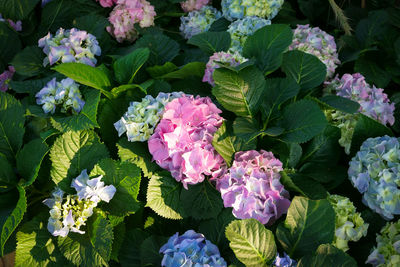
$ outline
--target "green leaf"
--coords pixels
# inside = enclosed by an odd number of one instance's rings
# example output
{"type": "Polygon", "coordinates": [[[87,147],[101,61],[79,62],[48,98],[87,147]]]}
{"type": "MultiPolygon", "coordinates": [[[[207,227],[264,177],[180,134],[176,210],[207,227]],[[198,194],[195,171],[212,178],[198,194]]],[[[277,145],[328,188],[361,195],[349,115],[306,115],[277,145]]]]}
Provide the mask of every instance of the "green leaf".
{"type": "Polygon", "coordinates": [[[335,213],[328,200],[310,200],[306,198],[296,196],[292,201],[287,214],[285,221],[279,224],[276,232],[276,236],[285,251],[289,254],[291,258],[297,258],[308,253],[314,252],[320,244],[331,243],[334,237],[335,223],[335,213]]]}
{"type": "Polygon", "coordinates": [[[216,218],[223,207],[223,202],[220,193],[213,187],[209,181],[205,180],[205,181],[196,185],[189,185],[187,189],[181,190],[180,201],[184,211],[186,215],[190,216],[196,219],[205,219],[216,218]]]}
{"type": "Polygon", "coordinates": [[[231,42],[231,38],[229,33],[225,31],[221,31],[223,32],[206,32],[198,34],[194,36],[188,40],[188,44],[194,45],[200,48],[203,52],[209,56],[210,56],[216,52],[226,51],[230,48],[231,42]]]}
{"type": "MultiPolygon", "coordinates": [[[[125,238],[126,232],[126,227],[124,222],[124,218],[123,216],[121,222],[117,224],[115,221],[110,221],[111,225],[116,225],[113,229],[114,239],[112,245],[112,249],[110,258],[114,261],[119,262],[119,254],[123,244],[125,238]]],[[[111,217],[110,215],[109,218],[111,217]]]]}
{"type": "Polygon", "coordinates": [[[9,161],[14,159],[15,155],[22,146],[23,138],[25,132],[24,125],[25,120],[24,115],[25,112],[19,101],[18,101],[11,95],[7,93],[0,92],[0,153],[6,156],[9,161]]]}
{"type": "Polygon", "coordinates": [[[244,45],[243,50],[243,56],[246,58],[256,58],[256,65],[266,74],[270,73],[277,69],[281,65],[282,61],[282,53],[286,51],[289,46],[292,42],[293,34],[291,29],[289,25],[277,24],[268,25],[258,30],[252,35],[248,37],[244,45]]]}
{"type": "Polygon", "coordinates": [[[317,164],[312,162],[308,162],[301,167],[299,171],[300,173],[305,175],[323,184],[334,182],[339,184],[347,178],[347,168],[343,166],[339,166],[334,164],[325,164],[327,163],[317,164]]]}
{"type": "Polygon", "coordinates": [[[45,142],[41,138],[37,138],[24,145],[24,146],[18,153],[16,158],[17,168],[18,172],[25,181],[22,186],[28,186],[32,184],[35,180],[37,176],[42,162],[45,156],[48,152],[49,148],[45,142]]]}
{"type": "Polygon", "coordinates": [[[96,68],[85,64],[79,63],[63,63],[52,68],[56,71],[74,80],[79,83],[98,89],[103,92],[108,90],[111,86],[111,82],[108,76],[104,71],[99,68],[96,68]]]}
{"type": "Polygon", "coordinates": [[[358,266],[355,260],[346,253],[330,244],[321,244],[313,255],[309,255],[302,257],[298,264],[298,267],[306,267],[310,266],[317,267],[324,267],[328,266],[333,267],[356,267],[358,266]]]}
{"type": "Polygon", "coordinates": [[[141,47],[150,49],[150,56],[148,62],[151,65],[161,65],[165,63],[173,60],[178,54],[180,49],[178,43],[172,39],[162,34],[147,34],[135,42],[134,48],[141,48],[141,47]]]}
{"type": "Polygon", "coordinates": [[[255,66],[250,66],[241,70],[237,73],[227,69],[220,68],[216,69],[213,76],[215,81],[216,86],[212,89],[212,93],[217,99],[220,104],[226,109],[233,112],[239,116],[250,116],[254,117],[259,108],[261,99],[265,89],[266,83],[263,75],[255,66]]]}
{"type": "Polygon", "coordinates": [[[323,199],[327,197],[327,192],[325,188],[320,184],[314,180],[304,174],[296,173],[288,175],[284,173],[281,173],[281,182],[284,186],[286,190],[297,192],[304,196],[314,200],[323,199]]]}
{"type": "Polygon", "coordinates": [[[100,91],[89,88],[85,88],[85,90],[82,90],[83,98],[85,100],[85,104],[79,114],[67,116],[55,116],[51,117],[51,123],[54,128],[61,132],[74,131],[78,131],[96,128],[99,127],[97,120],[97,112],[100,99],[100,91]]]}
{"type": "Polygon", "coordinates": [[[17,73],[24,76],[30,77],[35,76],[42,73],[45,69],[43,66],[43,60],[45,55],[39,47],[35,46],[27,46],[22,51],[15,55],[11,63],[14,67],[17,73]]]}
{"type": "Polygon", "coordinates": [[[4,156],[0,155],[0,190],[4,188],[6,190],[10,187],[14,187],[18,182],[18,180],[14,172],[13,167],[4,156]]]}
{"type": "Polygon", "coordinates": [[[93,167],[100,159],[108,157],[108,152],[104,144],[100,142],[99,137],[92,131],[79,131],[75,132],[67,132],[57,138],[54,143],[50,151],[50,157],[52,164],[50,174],[54,183],[61,187],[65,191],[70,191],[71,180],[79,175],[83,169],[92,169],[93,167]]]}
{"type": "Polygon", "coordinates": [[[24,188],[20,186],[16,187],[17,192],[14,190],[2,195],[0,202],[0,225],[1,229],[0,244],[0,256],[3,256],[4,250],[4,246],[6,242],[22,220],[27,208],[27,202],[24,188]]]}
{"type": "Polygon", "coordinates": [[[145,82],[139,85],[140,84],[129,84],[121,85],[112,89],[111,91],[114,96],[119,97],[120,93],[121,95],[122,93],[132,89],[138,89],[144,93],[145,94],[147,94],[147,89],[154,84],[154,80],[149,80],[145,82]]]}
{"type": "Polygon", "coordinates": [[[360,105],[356,102],[346,98],[340,96],[334,95],[327,95],[319,99],[322,103],[334,109],[335,109],[351,114],[357,113],[360,107],[360,105]]]}
{"type": "Polygon", "coordinates": [[[233,134],[244,140],[245,140],[247,144],[253,137],[258,135],[260,126],[259,126],[257,121],[253,118],[245,117],[238,117],[234,120],[233,125],[233,134]]]}
{"type": "Polygon", "coordinates": [[[140,69],[145,63],[148,59],[151,51],[147,48],[139,48],[126,55],[122,57],[117,59],[113,64],[114,73],[117,80],[120,84],[128,84],[132,83],[135,76],[140,69]]]}
{"type": "Polygon", "coordinates": [[[166,62],[164,65],[160,66],[158,65],[146,68],[146,70],[153,78],[157,78],[174,71],[179,69],[175,64],[170,62],[166,62]]]}
{"type": "Polygon", "coordinates": [[[201,62],[190,62],[178,70],[165,74],[160,78],[169,79],[184,79],[190,76],[192,76],[203,77],[205,68],[205,63],[201,62]]]}
{"type": "Polygon", "coordinates": [[[24,224],[17,233],[17,244],[15,260],[15,267],[34,266],[42,267],[49,266],[55,267],[58,266],[68,266],[67,262],[60,252],[47,228],[47,220],[43,216],[35,217],[29,222],[24,224]]]}
{"type": "Polygon", "coordinates": [[[367,18],[362,19],[357,25],[355,33],[358,41],[364,45],[364,47],[368,47],[376,43],[378,40],[385,32],[384,30],[386,26],[385,24],[387,23],[389,18],[388,13],[384,10],[376,10],[378,11],[373,11],[369,13],[367,18]]]}
{"type": "Polygon", "coordinates": [[[117,190],[111,201],[102,205],[102,210],[110,212],[111,215],[118,216],[123,216],[135,213],[140,207],[139,201],[136,199],[139,193],[141,173],[139,168],[135,165],[129,162],[117,162],[110,159],[103,159],[94,167],[89,176],[96,176],[103,175],[102,181],[103,181],[108,185],[114,185],[117,190]]]}
{"type": "Polygon", "coordinates": [[[0,3],[0,9],[3,17],[8,18],[15,20],[21,20],[26,18],[29,14],[35,7],[38,4],[39,0],[1,0],[0,3]]]}
{"type": "Polygon", "coordinates": [[[164,171],[159,173],[154,173],[149,182],[147,190],[147,202],[146,206],[149,207],[159,215],[165,218],[177,220],[177,219],[181,219],[184,217],[182,204],[180,201],[180,196],[182,188],[182,183],[177,182],[168,172],[164,171]]]}
{"type": "Polygon", "coordinates": [[[286,74],[288,76],[292,78],[299,84],[302,91],[306,91],[318,86],[319,85],[324,82],[326,75],[326,67],[316,56],[297,50],[292,50],[294,51],[289,51],[283,54],[283,58],[282,69],[286,74]]]}
{"type": "Polygon", "coordinates": [[[58,79],[62,78],[63,76],[57,73],[44,78],[38,79],[27,80],[21,81],[10,81],[10,86],[15,92],[20,93],[31,93],[29,94],[34,95],[38,92],[51,80],[56,77],[58,79]]]}
{"type": "Polygon", "coordinates": [[[252,267],[270,266],[270,265],[276,256],[277,250],[274,239],[274,236],[272,232],[264,227],[260,222],[254,219],[246,219],[242,220],[235,220],[228,225],[226,229],[226,236],[230,242],[230,246],[239,260],[247,266],[252,267]]]}
{"type": "Polygon", "coordinates": [[[120,250],[119,257],[120,263],[122,267],[141,267],[140,251],[140,247],[143,242],[149,235],[148,233],[143,231],[140,229],[135,228],[127,231],[125,238],[120,250]]]}
{"type": "Polygon", "coordinates": [[[323,131],[327,125],[327,121],[323,112],[321,111],[316,103],[310,100],[301,100],[286,107],[283,114],[282,118],[279,122],[279,126],[286,130],[284,134],[281,139],[287,142],[292,142],[301,143],[305,142],[309,140],[323,131]]]}
{"type": "MultiPolygon", "coordinates": [[[[208,31],[209,32],[221,32],[226,31],[231,23],[231,22],[226,19],[223,17],[222,17],[213,22],[210,27],[208,31]]],[[[176,0],[174,1],[180,2],[180,0],[176,0]]]]}
{"type": "Polygon", "coordinates": [[[354,68],[354,72],[358,72],[365,76],[367,82],[375,85],[380,88],[384,88],[388,85],[391,80],[391,75],[376,62],[376,58],[370,58],[365,55],[362,55],[356,60],[354,68]]]}
{"type": "Polygon", "coordinates": [[[94,213],[89,219],[87,223],[87,233],[83,235],[75,233],[71,233],[66,237],[58,237],[58,247],[63,255],[76,266],[109,266],[108,263],[110,256],[112,247],[113,235],[112,227],[103,215],[99,213],[94,213]]]}
{"type": "Polygon", "coordinates": [[[131,162],[135,164],[142,169],[143,173],[147,178],[151,178],[154,173],[161,170],[159,166],[156,163],[152,162],[152,157],[148,150],[147,144],[142,142],[130,142],[125,139],[121,139],[117,144],[118,150],[118,154],[122,161],[127,161],[131,162]]]}
{"type": "Polygon", "coordinates": [[[140,247],[140,252],[141,266],[152,266],[159,267],[163,257],[161,253],[159,253],[161,246],[165,244],[168,240],[167,238],[160,236],[153,235],[144,240],[140,247]]]}
{"type": "MultiPolygon", "coordinates": [[[[22,46],[17,32],[13,31],[10,27],[8,27],[6,23],[0,23],[0,67],[2,70],[5,69],[8,64],[12,59],[16,53],[20,51],[22,46]]],[[[5,2],[7,1],[2,1],[5,2]]]]}

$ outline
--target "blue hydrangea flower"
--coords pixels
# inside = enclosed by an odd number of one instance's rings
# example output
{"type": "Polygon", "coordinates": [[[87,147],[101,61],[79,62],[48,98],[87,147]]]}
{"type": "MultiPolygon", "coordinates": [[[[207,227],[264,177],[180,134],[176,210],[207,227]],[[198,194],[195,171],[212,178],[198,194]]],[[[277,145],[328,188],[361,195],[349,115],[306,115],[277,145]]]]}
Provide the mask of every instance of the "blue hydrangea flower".
{"type": "Polygon", "coordinates": [[[243,47],[248,36],[250,36],[259,29],[267,25],[271,24],[272,21],[256,17],[246,17],[246,18],[238,20],[230,24],[227,31],[230,33],[232,42],[231,47],[229,51],[232,53],[237,52],[241,53],[243,47]]]}
{"type": "Polygon", "coordinates": [[[189,230],[179,237],[179,233],[177,233],[170,238],[167,243],[162,246],[160,250],[164,255],[161,266],[172,267],[190,266],[217,267],[225,267],[228,265],[220,255],[220,253],[217,247],[209,241],[205,239],[204,235],[197,233],[193,230],[189,230]]]}
{"type": "Polygon", "coordinates": [[[213,22],[222,17],[222,14],[216,9],[210,6],[205,6],[200,9],[201,10],[189,12],[187,16],[182,16],[181,21],[180,30],[185,39],[190,39],[191,37],[200,33],[208,31],[211,26],[213,22]]]}
{"type": "Polygon", "coordinates": [[[246,17],[250,17],[255,16],[262,18],[271,19],[275,17],[281,8],[285,0],[222,0],[221,4],[224,17],[229,20],[232,21],[236,19],[242,19],[246,17]]]}
{"type": "Polygon", "coordinates": [[[278,253],[275,260],[273,264],[275,264],[272,266],[279,267],[295,267],[297,266],[297,262],[289,257],[285,252],[283,257],[280,257],[279,253],[278,253]]]}
{"type": "Polygon", "coordinates": [[[382,137],[370,138],[365,141],[362,145],[359,152],[351,159],[348,175],[353,185],[359,192],[363,194],[363,203],[379,214],[387,220],[393,219],[393,215],[400,215],[400,192],[399,188],[400,182],[400,150],[399,139],[394,137],[384,136],[382,137]]]}

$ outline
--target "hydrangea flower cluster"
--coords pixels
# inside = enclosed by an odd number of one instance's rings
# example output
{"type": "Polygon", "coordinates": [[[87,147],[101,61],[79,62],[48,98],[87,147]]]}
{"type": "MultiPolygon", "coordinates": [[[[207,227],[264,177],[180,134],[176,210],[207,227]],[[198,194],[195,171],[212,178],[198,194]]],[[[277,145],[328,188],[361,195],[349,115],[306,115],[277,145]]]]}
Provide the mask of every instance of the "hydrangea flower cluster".
{"type": "Polygon", "coordinates": [[[91,179],[90,180],[86,170],[83,170],[79,176],[72,181],[71,187],[75,188],[77,192],[77,195],[67,195],[64,200],[64,193],[61,189],[57,188],[52,192],[52,197],[42,202],[50,208],[50,215],[47,228],[52,235],[64,237],[68,235],[69,232],[75,232],[81,234],[86,233],[79,228],[85,224],[87,219],[93,214],[93,210],[97,205],[101,201],[109,202],[113,197],[117,189],[112,185],[104,186],[104,182],[101,181],[102,176],[91,179]]]}
{"type": "Polygon", "coordinates": [[[211,26],[213,22],[222,17],[222,14],[216,9],[210,6],[203,6],[200,10],[196,11],[189,12],[187,16],[183,16],[180,18],[181,20],[180,30],[185,39],[190,39],[191,37],[200,33],[208,31],[211,26]]]}
{"type": "Polygon", "coordinates": [[[58,62],[64,63],[73,62],[77,62],[93,66],[98,62],[95,56],[101,56],[101,49],[97,40],[96,37],[89,33],[74,28],[67,30],[61,28],[57,31],[55,36],[49,33],[38,41],[38,47],[43,48],[43,52],[47,55],[42,63],[46,67],[48,64],[52,65],[58,62]]]}
{"type": "Polygon", "coordinates": [[[335,42],[334,37],[323,31],[317,27],[311,27],[307,24],[308,25],[297,25],[297,27],[294,31],[294,36],[292,44],[289,46],[289,50],[299,50],[313,55],[317,57],[326,65],[327,69],[327,74],[326,78],[331,78],[334,74],[338,64],[340,64],[340,60],[338,59],[338,55],[335,42]]]}
{"type": "Polygon", "coordinates": [[[214,105],[209,97],[191,96],[184,96],[177,98],[166,104],[162,118],[148,142],[149,150],[157,164],[161,167],[171,172],[171,175],[187,189],[187,184],[196,184],[202,182],[206,176],[211,176],[212,179],[219,177],[224,170],[225,163],[223,159],[216,151],[212,145],[213,135],[222,124],[223,118],[218,114],[222,112],[214,105]]]}
{"type": "MultiPolygon", "coordinates": [[[[383,89],[377,88],[366,83],[364,76],[358,73],[354,74],[344,74],[341,79],[337,77],[330,82],[326,82],[327,87],[325,89],[327,93],[335,93],[336,95],[350,99],[360,104],[359,112],[379,122],[384,125],[388,124],[393,125],[395,120],[394,113],[395,106],[393,102],[391,105],[387,94],[385,94],[383,89]]],[[[341,138],[339,142],[345,149],[346,153],[349,154],[351,145],[352,138],[357,121],[358,115],[356,114],[349,114],[339,111],[328,111],[330,119],[335,125],[341,129],[341,138]]]]}
{"type": "Polygon", "coordinates": [[[141,28],[145,28],[154,25],[154,18],[156,15],[154,8],[148,1],[144,0],[117,0],[117,4],[114,8],[109,17],[109,21],[112,25],[106,28],[109,33],[115,37],[117,41],[121,43],[121,42],[125,41],[132,42],[136,40],[138,36],[138,33],[134,26],[138,23],[141,28]]]}
{"type": "Polygon", "coordinates": [[[15,22],[13,20],[9,19],[7,19],[7,20],[3,18],[1,14],[0,15],[0,22],[4,22],[7,21],[10,26],[11,27],[16,31],[22,31],[22,22],[19,20],[15,22]]]}
{"type": "Polygon", "coordinates": [[[353,157],[350,163],[348,174],[353,186],[357,188],[360,193],[363,194],[363,203],[379,214],[387,220],[393,219],[393,215],[400,215],[400,192],[399,188],[400,182],[400,148],[399,139],[394,137],[384,136],[382,137],[370,138],[365,141],[362,145],[359,152],[353,157]]]}
{"type": "Polygon", "coordinates": [[[211,1],[209,0],[187,0],[185,1],[180,3],[182,8],[185,12],[190,12],[194,11],[199,10],[204,6],[205,6],[211,1]]]}
{"type": "Polygon", "coordinates": [[[43,105],[42,108],[45,113],[50,113],[54,114],[57,106],[61,106],[61,112],[66,113],[70,110],[74,113],[79,113],[82,109],[85,103],[79,90],[79,85],[73,80],[69,78],[64,79],[59,82],[56,82],[56,78],[54,78],[48,82],[45,87],[40,90],[36,95],[36,103],[39,105],[43,105]]]}
{"type": "Polygon", "coordinates": [[[223,176],[217,180],[217,189],[220,191],[225,207],[233,207],[233,212],[234,216],[240,219],[244,219],[253,218],[258,220],[263,224],[271,224],[282,215],[286,213],[290,205],[289,194],[280,182],[280,171],[283,171],[282,162],[275,158],[273,153],[262,150],[259,151],[251,150],[243,152],[236,152],[233,164],[223,176]]]}
{"type": "Polygon", "coordinates": [[[162,261],[161,266],[175,267],[184,266],[196,266],[219,267],[225,267],[228,265],[220,255],[219,248],[205,238],[203,234],[197,233],[192,230],[188,230],[182,235],[176,234],[169,238],[168,242],[161,247],[159,252],[164,254],[162,261]]]}
{"type": "Polygon", "coordinates": [[[388,223],[381,229],[380,234],[377,234],[376,241],[378,246],[374,247],[372,253],[368,257],[366,264],[370,264],[376,267],[395,267],[400,265],[400,220],[396,221],[398,222],[388,223]]]}
{"type": "Polygon", "coordinates": [[[247,59],[243,57],[237,52],[233,53],[225,52],[215,52],[209,59],[208,63],[206,65],[205,73],[202,81],[204,82],[208,82],[210,85],[214,86],[213,74],[215,70],[215,69],[219,68],[218,62],[225,63],[233,67],[237,66],[246,61],[247,61],[247,59]]]}
{"type": "Polygon", "coordinates": [[[235,21],[231,23],[227,30],[230,34],[232,42],[231,45],[230,52],[241,52],[247,38],[253,34],[259,29],[267,25],[271,25],[271,21],[262,18],[254,17],[246,17],[246,18],[235,21]]]}
{"type": "Polygon", "coordinates": [[[368,225],[369,224],[365,223],[360,213],[357,213],[354,205],[349,198],[338,195],[329,195],[328,199],[332,206],[334,210],[336,215],[335,224],[335,235],[333,245],[342,250],[345,251],[349,250],[348,243],[350,241],[358,241],[362,237],[367,235],[368,225]]]}
{"type": "Polygon", "coordinates": [[[275,17],[281,8],[285,0],[222,0],[221,4],[224,17],[229,20],[232,21],[236,19],[242,19],[246,17],[252,17],[254,16],[262,18],[271,19],[275,17]]]}
{"type": "Polygon", "coordinates": [[[295,267],[297,266],[297,262],[289,257],[289,254],[288,256],[285,252],[283,257],[280,257],[279,253],[278,253],[274,262],[273,261],[273,266],[278,267],[295,267]]]}
{"type": "Polygon", "coordinates": [[[4,91],[3,92],[7,91],[9,87],[8,85],[13,76],[15,72],[15,68],[12,66],[10,66],[9,65],[8,70],[6,70],[2,73],[0,75],[0,91],[4,91]]]}
{"type": "Polygon", "coordinates": [[[100,5],[103,7],[111,7],[115,4],[116,4],[118,0],[96,0],[96,2],[100,2],[100,5]]]}
{"type": "Polygon", "coordinates": [[[184,94],[180,92],[175,92],[171,93],[159,93],[157,97],[153,98],[151,95],[147,95],[141,102],[131,102],[127,112],[123,116],[121,119],[114,124],[115,127],[118,132],[119,136],[126,132],[127,134],[128,141],[134,142],[137,141],[143,142],[148,140],[153,133],[155,127],[161,119],[161,115],[164,109],[164,106],[173,99],[181,97],[184,94]]]}

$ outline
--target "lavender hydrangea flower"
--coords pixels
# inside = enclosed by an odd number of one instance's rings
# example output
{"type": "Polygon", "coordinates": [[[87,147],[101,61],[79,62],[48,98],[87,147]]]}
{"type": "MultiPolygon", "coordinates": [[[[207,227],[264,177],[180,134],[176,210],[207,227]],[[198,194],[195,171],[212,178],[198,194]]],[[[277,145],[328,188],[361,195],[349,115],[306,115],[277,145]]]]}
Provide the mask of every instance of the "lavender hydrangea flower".
{"type": "Polygon", "coordinates": [[[9,66],[8,69],[9,70],[6,70],[2,73],[0,75],[0,91],[2,91],[4,92],[8,90],[9,86],[10,85],[8,85],[12,78],[15,72],[15,68],[13,66],[9,66]]]}
{"type": "Polygon", "coordinates": [[[185,0],[187,1],[180,2],[182,8],[184,12],[189,12],[199,10],[204,6],[205,6],[211,1],[209,0],[185,0]]]}
{"type": "Polygon", "coordinates": [[[54,78],[48,82],[45,87],[40,90],[36,95],[36,102],[38,105],[42,105],[42,108],[45,113],[49,113],[54,114],[57,106],[61,106],[61,112],[66,113],[70,110],[74,113],[79,113],[82,109],[85,103],[79,90],[79,85],[73,80],[69,78],[64,79],[59,82],[56,82],[56,78],[54,78]]]}
{"type": "Polygon", "coordinates": [[[54,36],[49,33],[38,41],[38,46],[43,49],[43,52],[47,55],[43,62],[43,66],[52,65],[62,62],[62,63],[77,62],[93,66],[98,62],[95,56],[101,56],[101,49],[97,40],[96,37],[89,33],[74,28],[67,30],[60,28],[54,36]]]}
{"type": "Polygon", "coordinates": [[[208,82],[210,85],[214,86],[213,74],[215,70],[216,69],[220,67],[217,62],[225,63],[231,66],[237,66],[246,61],[247,61],[247,59],[243,57],[237,52],[233,53],[223,52],[215,52],[209,59],[208,63],[206,65],[205,73],[202,81],[204,82],[208,82]]]}
{"type": "Polygon", "coordinates": [[[236,19],[242,19],[246,17],[250,17],[254,16],[262,18],[271,19],[275,17],[281,8],[285,0],[222,0],[221,4],[224,17],[229,20],[232,21],[236,19]]]}
{"type": "Polygon", "coordinates": [[[127,133],[128,141],[132,142],[137,141],[143,142],[148,140],[153,133],[155,127],[161,119],[161,115],[164,109],[164,106],[172,100],[180,97],[184,94],[181,92],[175,92],[171,93],[159,93],[157,97],[153,98],[152,96],[148,95],[139,102],[131,102],[127,112],[123,116],[120,120],[113,124],[115,128],[118,132],[119,137],[126,132],[127,133]]]}
{"type": "Polygon", "coordinates": [[[275,260],[273,264],[273,266],[278,267],[295,267],[297,266],[297,262],[289,257],[285,252],[283,257],[280,257],[279,253],[278,253],[275,260]]]}
{"type": "MultiPolygon", "coordinates": [[[[366,83],[364,76],[358,73],[353,74],[344,74],[340,80],[338,76],[330,82],[325,82],[326,86],[325,91],[328,94],[333,94],[350,99],[360,104],[359,112],[379,122],[384,125],[393,125],[395,120],[394,115],[394,111],[395,107],[394,103],[390,104],[390,101],[383,89],[377,88],[366,83]]],[[[350,153],[351,142],[354,131],[359,115],[357,114],[347,114],[343,112],[334,110],[330,110],[326,112],[329,120],[335,125],[341,129],[341,137],[339,142],[345,149],[346,154],[350,153]]]]}
{"type": "Polygon", "coordinates": [[[210,6],[203,6],[200,10],[196,11],[189,12],[187,16],[183,16],[180,18],[181,20],[180,30],[185,39],[190,39],[191,37],[200,33],[208,31],[213,22],[222,17],[222,14],[216,9],[210,6]]]}
{"type": "Polygon", "coordinates": [[[376,267],[391,267],[400,266],[400,220],[396,221],[398,222],[388,223],[381,229],[380,234],[376,238],[377,245],[368,257],[366,264],[370,264],[376,267]]]}
{"type": "Polygon", "coordinates": [[[392,220],[394,215],[400,214],[400,192],[399,188],[400,180],[400,148],[399,139],[394,137],[384,136],[382,137],[370,138],[365,141],[362,145],[359,152],[353,157],[349,164],[348,175],[353,185],[363,196],[363,203],[382,216],[385,220],[392,220]]]}
{"type": "Polygon", "coordinates": [[[299,50],[313,55],[317,57],[326,65],[327,69],[327,74],[326,78],[331,78],[334,74],[338,64],[340,64],[340,60],[338,59],[338,55],[335,42],[334,37],[328,34],[317,27],[312,28],[308,25],[297,25],[297,27],[294,31],[294,36],[292,44],[289,46],[289,50],[299,50]]]}
{"type": "Polygon", "coordinates": [[[271,24],[271,21],[262,18],[254,17],[246,17],[243,19],[237,20],[230,24],[227,31],[229,32],[232,40],[231,47],[228,51],[232,53],[237,52],[241,53],[243,47],[248,36],[250,36],[255,33],[258,29],[271,24]]]}
{"type": "Polygon", "coordinates": [[[204,235],[197,233],[192,230],[188,230],[182,235],[176,234],[169,238],[168,242],[161,247],[159,252],[164,254],[161,264],[161,266],[173,267],[186,266],[222,267],[226,267],[228,265],[221,256],[217,246],[216,246],[209,241],[205,239],[204,235]]]}
{"type": "Polygon", "coordinates": [[[270,225],[282,215],[286,213],[290,205],[289,194],[280,182],[280,173],[283,169],[282,164],[272,153],[262,150],[258,151],[252,150],[244,152],[236,152],[233,164],[223,176],[217,180],[217,189],[220,191],[225,207],[233,207],[233,212],[234,216],[240,219],[244,219],[253,218],[258,220],[263,224],[268,224],[270,225]]]}
{"type": "Polygon", "coordinates": [[[19,20],[15,22],[13,20],[9,19],[7,19],[7,20],[3,18],[1,14],[0,15],[0,22],[5,22],[7,21],[10,27],[14,29],[14,30],[18,32],[21,31],[22,31],[22,22],[19,20]]]}

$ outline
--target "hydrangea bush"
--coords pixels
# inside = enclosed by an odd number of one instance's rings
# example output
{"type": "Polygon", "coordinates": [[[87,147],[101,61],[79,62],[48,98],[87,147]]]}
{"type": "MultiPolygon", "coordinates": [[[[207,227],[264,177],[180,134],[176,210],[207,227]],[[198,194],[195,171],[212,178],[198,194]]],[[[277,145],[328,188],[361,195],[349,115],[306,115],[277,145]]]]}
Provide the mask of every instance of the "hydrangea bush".
{"type": "Polygon", "coordinates": [[[283,266],[287,267],[398,266],[400,257],[398,246],[399,192],[398,169],[400,124],[398,118],[400,73],[398,11],[398,1],[317,1],[318,5],[302,0],[98,0],[30,1],[0,0],[0,135],[0,262],[7,266],[283,266]]]}

